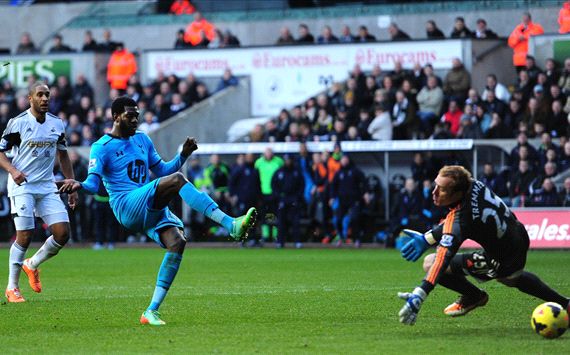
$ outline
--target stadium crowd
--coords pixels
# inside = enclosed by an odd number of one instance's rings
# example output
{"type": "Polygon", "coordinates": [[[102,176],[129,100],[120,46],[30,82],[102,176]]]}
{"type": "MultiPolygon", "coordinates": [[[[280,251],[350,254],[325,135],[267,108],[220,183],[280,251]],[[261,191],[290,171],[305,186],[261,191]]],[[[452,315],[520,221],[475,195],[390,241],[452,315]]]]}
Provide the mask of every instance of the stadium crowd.
{"type": "MultiPolygon", "coordinates": [[[[368,73],[355,64],[346,82],[332,84],[327,91],[290,109],[283,109],[277,117],[255,127],[246,140],[250,142],[292,142],[468,138],[517,139],[517,146],[511,151],[509,165],[498,168],[489,163],[484,164],[482,180],[511,206],[570,206],[570,177],[559,192],[551,179],[570,167],[570,58],[561,64],[550,58],[539,64],[528,53],[528,36],[541,33],[539,25],[532,22],[530,14],[524,13],[520,24],[509,37],[509,45],[514,49],[513,64],[519,73],[516,82],[500,83],[494,73],[488,73],[485,88],[476,88],[471,85],[471,75],[458,58],[453,59],[453,68],[442,77],[437,76],[431,64],[405,69],[401,62],[394,62],[394,70],[384,71],[378,64],[368,73]],[[528,138],[540,138],[541,144],[537,149],[528,143],[528,138]]],[[[265,217],[258,237],[252,240],[251,245],[260,245],[272,239],[281,247],[289,240],[301,247],[299,228],[307,228],[314,239],[329,243],[335,235],[338,246],[354,240],[357,246],[363,237],[384,239],[403,228],[426,229],[438,222],[445,212],[433,206],[430,194],[432,182],[441,166],[450,163],[468,164],[453,153],[442,156],[425,153],[415,153],[408,177],[400,176],[389,182],[389,196],[383,196],[382,184],[376,175],[365,176],[337,144],[332,152],[308,152],[302,143],[300,154],[277,157],[269,149],[260,157],[240,154],[231,168],[213,154],[209,165],[203,168],[197,158],[190,161],[187,175],[198,188],[208,192],[223,207],[233,210],[235,215],[243,214],[246,207],[259,204],[265,217]],[[391,199],[390,221],[379,234],[377,220],[383,216],[383,198],[391,199]]],[[[161,74],[152,82],[143,86],[139,80],[134,56],[106,30],[102,42],[96,42],[90,30],[86,31],[82,51],[99,51],[111,53],[107,76],[111,88],[106,104],[99,106],[94,105],[94,89],[82,74],[71,85],[68,77],[60,76],[51,86],[50,110],[65,122],[69,146],[88,146],[110,130],[112,123],[110,103],[123,93],[137,101],[141,114],[140,130],[149,132],[177,113],[209,97],[211,91],[190,72],[185,78],[161,74]]],[[[112,241],[117,227],[108,206],[108,199],[103,192],[93,198],[83,195],[79,208],[72,218],[73,235],[76,240],[112,241]]],[[[223,32],[204,19],[200,13],[192,10],[195,20],[177,34],[175,49],[229,47],[241,44],[229,31],[223,32]]],[[[306,24],[300,24],[296,40],[287,27],[282,27],[275,45],[368,42],[377,40],[364,25],[354,35],[348,26],[343,26],[338,37],[328,25],[315,40],[306,24]]],[[[6,79],[0,88],[0,130],[4,130],[10,118],[27,109],[26,92],[19,91],[6,79]]],[[[463,18],[458,17],[449,38],[498,38],[483,19],[477,20],[475,32],[468,29],[463,18]]],[[[212,227],[198,216],[191,216],[193,236],[218,236],[225,232],[212,227]]],[[[33,54],[39,51],[28,33],[23,33],[16,54],[33,54]]],[[[75,50],[65,43],[61,35],[55,35],[49,53],[71,52],[75,50]]],[[[215,91],[239,84],[229,67],[224,73],[215,91]]],[[[446,38],[434,20],[426,22],[426,37],[432,39],[446,38]]],[[[79,155],[71,153],[77,179],[86,174],[87,164],[79,155]]],[[[388,30],[393,40],[409,40],[410,36],[393,23],[388,30]]],[[[4,191],[0,196],[0,220],[3,224],[7,217],[4,191]]],[[[561,33],[569,32],[570,25],[561,19],[561,33]]],[[[27,79],[30,86],[39,79],[32,75],[27,79]]]]}

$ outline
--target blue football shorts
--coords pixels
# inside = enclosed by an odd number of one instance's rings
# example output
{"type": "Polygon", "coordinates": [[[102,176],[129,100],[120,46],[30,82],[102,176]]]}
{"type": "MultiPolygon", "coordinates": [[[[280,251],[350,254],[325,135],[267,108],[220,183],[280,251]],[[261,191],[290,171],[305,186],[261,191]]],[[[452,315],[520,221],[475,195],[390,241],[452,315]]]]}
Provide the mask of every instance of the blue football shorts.
{"type": "Polygon", "coordinates": [[[176,227],[183,230],[183,222],[167,207],[159,210],[151,208],[153,203],[156,190],[160,179],[157,179],[134,190],[121,195],[113,201],[112,206],[115,215],[118,221],[126,228],[134,232],[143,233],[152,239],[162,247],[165,248],[160,239],[159,231],[167,227],[176,227]]]}

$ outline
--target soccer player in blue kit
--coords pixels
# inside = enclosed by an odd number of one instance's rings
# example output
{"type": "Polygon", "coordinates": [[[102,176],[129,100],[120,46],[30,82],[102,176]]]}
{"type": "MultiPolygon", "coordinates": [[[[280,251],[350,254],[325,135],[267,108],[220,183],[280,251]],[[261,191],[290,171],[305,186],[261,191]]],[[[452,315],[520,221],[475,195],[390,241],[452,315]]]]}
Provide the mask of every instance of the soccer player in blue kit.
{"type": "Polygon", "coordinates": [[[90,193],[97,193],[101,179],[109,194],[111,207],[118,221],[128,229],[145,234],[167,250],[160,268],[154,293],[150,305],[140,318],[141,324],[162,325],[166,323],[161,319],[158,309],[165,297],[174,279],[179,268],[186,242],[182,221],[169,210],[167,205],[176,195],[180,195],[188,205],[224,227],[230,232],[230,236],[237,240],[247,237],[248,230],[254,225],[257,213],[256,208],[250,208],[244,216],[233,218],[225,214],[207,194],[199,191],[178,171],[190,154],[198,148],[195,138],[187,138],[183,145],[182,150],[172,161],[164,162],[158,154],[150,138],[144,133],[137,130],[139,119],[139,112],[135,101],[123,95],[112,102],[113,127],[110,133],[102,137],[91,146],[88,175],[83,183],[70,179],[57,182],[60,192],[65,193],[73,192],[83,189],[90,193]],[[150,182],[149,169],[159,178],[150,182]]]}

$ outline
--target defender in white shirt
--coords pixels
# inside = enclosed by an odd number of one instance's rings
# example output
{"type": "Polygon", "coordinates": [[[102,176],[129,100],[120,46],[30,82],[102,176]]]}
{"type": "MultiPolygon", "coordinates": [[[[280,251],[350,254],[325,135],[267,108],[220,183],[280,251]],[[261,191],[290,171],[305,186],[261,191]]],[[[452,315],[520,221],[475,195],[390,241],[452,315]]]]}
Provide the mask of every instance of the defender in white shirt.
{"type": "MultiPolygon", "coordinates": [[[[9,302],[24,302],[19,287],[19,277],[21,268],[27,274],[31,288],[36,292],[42,292],[38,266],[43,262],[56,255],[69,239],[69,217],[65,206],[57,192],[53,172],[56,155],[65,178],[74,178],[74,173],[67,152],[63,122],[57,117],[47,112],[50,93],[48,86],[43,83],[34,83],[30,89],[28,98],[31,108],[9,121],[0,141],[0,167],[9,172],[8,193],[17,234],[16,239],[10,250],[9,265],[9,279],[5,295],[9,302]],[[52,234],[32,257],[24,260],[25,254],[33,235],[35,227],[35,216],[40,217],[49,227],[52,234]],[[11,162],[6,156],[6,152],[12,150],[14,156],[11,162]]],[[[77,193],[68,195],[69,206],[74,209],[77,199],[77,193]]]]}

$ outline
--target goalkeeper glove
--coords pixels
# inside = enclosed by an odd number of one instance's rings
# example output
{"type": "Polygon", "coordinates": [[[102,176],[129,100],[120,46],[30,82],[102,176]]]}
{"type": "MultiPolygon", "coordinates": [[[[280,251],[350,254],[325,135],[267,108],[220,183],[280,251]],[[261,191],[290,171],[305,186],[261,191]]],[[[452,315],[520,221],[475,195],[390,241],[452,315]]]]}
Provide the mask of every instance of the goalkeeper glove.
{"type": "Polygon", "coordinates": [[[405,293],[399,292],[398,297],[406,301],[406,302],[399,312],[399,321],[404,324],[410,325],[414,325],[416,321],[419,311],[424,300],[426,299],[427,295],[423,289],[417,286],[412,293],[406,292],[405,293]]]}
{"type": "Polygon", "coordinates": [[[406,243],[401,249],[401,253],[404,258],[409,261],[416,261],[430,246],[423,234],[413,230],[407,229],[402,230],[408,236],[412,239],[406,243]]]}

